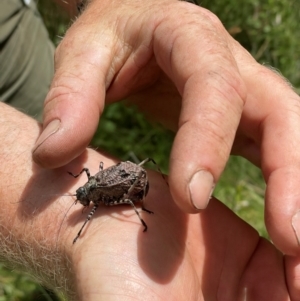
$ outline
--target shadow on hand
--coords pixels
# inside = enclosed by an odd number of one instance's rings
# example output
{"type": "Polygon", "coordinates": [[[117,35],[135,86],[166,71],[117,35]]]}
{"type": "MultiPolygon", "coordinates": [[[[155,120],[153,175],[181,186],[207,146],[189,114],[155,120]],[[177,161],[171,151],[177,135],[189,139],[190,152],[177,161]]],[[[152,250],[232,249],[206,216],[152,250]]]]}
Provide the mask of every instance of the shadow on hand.
{"type": "MultiPolygon", "coordinates": [[[[92,220],[86,226],[80,237],[81,241],[75,242],[84,244],[88,236],[96,232],[96,235],[103,238],[111,232],[115,235],[131,235],[132,239],[136,239],[137,249],[135,249],[138,264],[143,271],[152,281],[162,284],[171,282],[183,260],[187,233],[187,216],[178,209],[170,195],[168,187],[160,175],[154,172],[149,172],[150,189],[145,202],[145,207],[155,213],[151,215],[138,209],[142,217],[146,222],[148,226],[147,232],[143,232],[143,227],[133,211],[134,222],[129,218],[127,212],[133,209],[127,205],[107,207],[101,203],[92,220]],[[113,222],[114,230],[109,227],[113,222]],[[116,228],[121,229],[116,232],[116,228]]],[[[87,179],[83,173],[77,180],[73,178],[66,172],[70,171],[75,173],[80,172],[83,167],[91,168],[91,174],[94,175],[94,170],[98,171],[98,166],[93,168],[87,164],[87,153],[85,152],[81,157],[64,167],[53,170],[48,170],[33,166],[33,175],[28,182],[22,196],[19,213],[23,218],[32,219],[39,217],[51,204],[55,205],[53,211],[54,218],[52,223],[60,223],[63,228],[70,227],[72,234],[74,228],[74,238],[93,207],[86,208],[82,214],[84,207],[74,207],[68,214],[67,209],[74,203],[75,197],[64,196],[71,190],[70,195],[74,194],[77,188],[82,185],[76,182],[86,183],[87,179]]],[[[118,239],[109,239],[113,250],[118,243],[118,239]]],[[[72,239],[66,243],[72,244],[72,239]]],[[[61,228],[57,229],[59,235],[61,228]]],[[[92,248],[90,244],[86,248],[92,248]]],[[[101,248],[97,245],[100,253],[101,248]]]]}
{"type": "Polygon", "coordinates": [[[154,281],[162,284],[170,282],[176,274],[177,271],[183,260],[186,247],[187,229],[187,215],[180,211],[173,200],[170,195],[169,188],[159,174],[150,173],[150,190],[148,198],[149,209],[155,213],[147,218],[148,228],[147,233],[139,232],[138,239],[138,259],[141,267],[148,276],[154,281]]]}

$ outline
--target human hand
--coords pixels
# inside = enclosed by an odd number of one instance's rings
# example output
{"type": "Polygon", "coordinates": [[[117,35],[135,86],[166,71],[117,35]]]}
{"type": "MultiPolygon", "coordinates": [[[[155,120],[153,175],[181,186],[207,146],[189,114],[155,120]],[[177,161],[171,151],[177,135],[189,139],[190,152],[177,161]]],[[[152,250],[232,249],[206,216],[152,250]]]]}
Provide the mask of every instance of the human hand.
{"type": "MultiPolygon", "coordinates": [[[[148,226],[148,232],[142,232],[143,228],[134,212],[130,206],[100,207],[83,234],[74,245],[75,261],[74,267],[77,278],[79,300],[124,300],[196,300],[203,301],[212,300],[261,301],[268,300],[277,301],[290,300],[286,287],[282,254],[269,242],[259,237],[255,230],[239,218],[221,203],[213,198],[205,211],[197,215],[190,215],[182,212],[174,203],[170,195],[166,184],[159,174],[149,172],[150,190],[145,203],[146,208],[154,211],[153,215],[141,213],[148,226]]],[[[78,220],[81,210],[75,207],[68,222],[69,232],[65,242],[71,244],[88,212],[78,220]]],[[[99,154],[88,160],[95,168],[99,159],[99,154]]],[[[80,178],[78,185],[83,185],[86,180],[80,178]]]]}
{"type": "MultiPolygon", "coordinates": [[[[148,231],[143,233],[143,227],[130,206],[118,206],[110,207],[100,206],[73,247],[72,256],[74,271],[76,276],[75,285],[76,296],[80,300],[97,300],[110,298],[110,300],[166,300],[253,300],[257,301],[268,300],[290,300],[286,286],[282,254],[271,244],[258,236],[257,232],[233,213],[216,199],[212,199],[206,210],[198,215],[190,215],[182,212],[174,203],[165,182],[159,174],[149,171],[150,190],[145,202],[145,207],[154,211],[153,215],[141,213],[148,226],[148,231]]],[[[72,206],[61,230],[59,241],[69,253],[73,240],[89,212],[87,209],[83,215],[80,207],[72,206]]],[[[89,149],[84,156],[85,166],[91,166],[91,174],[98,172],[97,166],[100,160],[104,162],[104,168],[116,163],[89,149]]],[[[72,169],[81,170],[82,164],[80,157],[72,163],[72,169]]],[[[72,186],[81,187],[87,180],[84,175],[72,186]]],[[[70,193],[76,189],[71,187],[70,193]]],[[[65,209],[70,205],[65,204],[65,209]]]]}
{"type": "MultiPolygon", "coordinates": [[[[61,166],[81,154],[90,141],[97,126],[105,101],[110,102],[131,96],[133,100],[145,99],[140,105],[177,131],[170,162],[170,190],[177,204],[185,211],[195,212],[192,202],[199,208],[205,208],[213,186],[217,182],[231,151],[243,156],[261,167],[267,183],[266,206],[266,224],[272,240],[283,252],[292,256],[299,255],[300,225],[298,215],[299,152],[296,151],[300,141],[299,132],[299,98],[280,76],[260,65],[236,42],[229,35],[215,16],[206,10],[187,3],[172,0],[140,2],[94,0],[70,29],[58,49],[56,57],[56,73],[45,105],[44,132],[37,142],[33,156],[37,162],[46,167],[61,166]],[[157,101],[153,101],[153,96],[157,96],[157,101]]],[[[294,280],[299,273],[297,260],[291,258],[287,260],[287,276],[296,288],[295,295],[300,289],[300,285],[294,280]]]]}
{"type": "Polygon", "coordinates": [[[64,291],[71,300],[140,300],[256,300],[289,300],[284,275],[283,258],[273,245],[258,236],[257,232],[234,214],[217,200],[212,199],[206,210],[197,215],[191,215],[184,213],[174,204],[166,184],[159,173],[149,172],[150,189],[145,202],[146,208],[155,211],[153,215],[141,213],[148,226],[148,232],[142,232],[143,228],[131,207],[126,205],[111,207],[100,206],[74,245],[73,240],[89,212],[86,209],[83,215],[81,204],[74,205],[74,199],[67,194],[74,194],[77,188],[87,181],[84,174],[76,179],[72,178],[67,171],[75,173],[81,170],[83,166],[90,168],[91,174],[98,172],[99,161],[103,161],[105,168],[115,163],[115,161],[92,150],[87,150],[80,156],[66,166],[53,170],[42,169],[31,161],[31,150],[39,132],[39,127],[35,121],[1,103],[1,119],[0,136],[5,145],[0,151],[0,157],[2,163],[0,189],[1,208],[0,213],[0,258],[13,268],[23,269],[32,274],[48,287],[64,291]]]}

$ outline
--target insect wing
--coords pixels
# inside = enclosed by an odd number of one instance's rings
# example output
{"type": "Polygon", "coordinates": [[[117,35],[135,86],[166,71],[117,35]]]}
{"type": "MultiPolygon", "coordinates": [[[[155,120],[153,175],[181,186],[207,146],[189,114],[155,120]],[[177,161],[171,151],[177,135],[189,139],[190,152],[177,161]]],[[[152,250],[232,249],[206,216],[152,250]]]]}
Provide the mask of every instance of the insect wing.
{"type": "Polygon", "coordinates": [[[134,186],[129,196],[132,201],[139,201],[143,196],[144,188],[146,184],[144,179],[145,179],[146,174],[145,170],[139,167],[131,162],[121,162],[102,171],[95,175],[97,183],[97,189],[101,190],[102,195],[106,195],[108,198],[112,199],[117,200],[123,197],[128,191],[133,184],[134,186]],[[141,180],[139,179],[141,176],[141,180]]]}

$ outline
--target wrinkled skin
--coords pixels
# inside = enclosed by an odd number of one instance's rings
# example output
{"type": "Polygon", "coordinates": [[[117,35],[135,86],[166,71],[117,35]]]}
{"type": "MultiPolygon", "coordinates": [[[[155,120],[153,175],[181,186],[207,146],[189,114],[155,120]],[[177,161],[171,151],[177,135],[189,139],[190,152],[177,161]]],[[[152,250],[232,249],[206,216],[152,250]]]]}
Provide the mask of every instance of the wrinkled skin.
{"type": "Polygon", "coordinates": [[[282,78],[270,70],[256,63],[249,53],[230,37],[216,16],[204,9],[194,5],[173,0],[153,0],[146,3],[137,0],[123,1],[92,0],[84,12],[71,27],[56,52],[56,73],[45,103],[44,130],[37,142],[33,152],[33,159],[42,166],[52,168],[64,165],[80,155],[89,143],[95,131],[105,104],[125,98],[129,99],[150,115],[177,132],[170,160],[170,190],[175,203],[185,212],[197,212],[195,206],[200,209],[206,208],[213,185],[218,181],[230,153],[241,155],[260,167],[267,183],[265,217],[267,229],[274,244],[284,253],[288,255],[285,265],[289,289],[294,300],[299,300],[300,289],[299,250],[300,225],[298,215],[300,204],[300,170],[300,154],[297,150],[300,143],[300,113],[299,98],[282,78]]]}
{"type": "Polygon", "coordinates": [[[148,224],[148,231],[143,233],[143,228],[131,206],[122,205],[112,207],[100,206],[76,243],[71,244],[88,214],[89,210],[82,211],[83,207],[79,204],[74,207],[75,191],[87,181],[85,176],[74,179],[66,171],[79,171],[85,166],[90,168],[91,174],[96,174],[100,160],[108,167],[117,162],[93,150],[87,150],[79,157],[64,167],[54,170],[41,168],[31,161],[31,151],[40,130],[36,122],[25,115],[1,103],[1,119],[0,136],[5,139],[5,148],[0,148],[0,156],[2,163],[0,187],[1,210],[0,215],[0,257],[12,266],[25,269],[43,281],[44,284],[53,288],[64,288],[71,300],[160,300],[251,301],[289,301],[284,272],[283,257],[273,245],[258,236],[257,232],[233,213],[216,199],[212,199],[206,209],[196,216],[184,213],[176,206],[161,175],[152,171],[149,175],[150,189],[144,204],[155,214],[140,213],[148,224]]]}

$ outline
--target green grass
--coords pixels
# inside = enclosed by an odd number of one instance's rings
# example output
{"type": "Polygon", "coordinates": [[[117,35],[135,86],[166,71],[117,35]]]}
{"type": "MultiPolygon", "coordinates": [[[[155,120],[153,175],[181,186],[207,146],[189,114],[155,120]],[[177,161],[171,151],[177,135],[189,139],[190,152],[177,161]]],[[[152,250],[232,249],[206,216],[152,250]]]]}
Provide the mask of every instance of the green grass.
{"type": "Polygon", "coordinates": [[[264,203],[265,183],[262,177],[260,169],[259,169],[243,158],[232,156],[228,162],[227,166],[215,190],[214,195],[222,201],[239,216],[255,228],[260,234],[266,238],[268,237],[264,222],[264,203]]]}
{"type": "MultiPolygon", "coordinates": [[[[239,33],[234,37],[245,47],[262,63],[266,63],[274,66],[290,79],[295,86],[300,90],[300,74],[299,70],[300,62],[300,29],[299,20],[300,12],[298,0],[294,1],[288,0],[272,0],[266,1],[244,0],[242,6],[239,0],[202,0],[201,4],[215,12],[221,19],[228,30],[237,28],[239,33]]],[[[154,158],[166,174],[168,167],[168,159],[174,135],[158,126],[153,126],[145,121],[144,117],[133,108],[127,108],[120,104],[115,104],[105,109],[98,131],[93,140],[93,145],[110,152],[122,160],[140,161],[147,157],[154,158]]],[[[263,214],[264,206],[264,195],[265,185],[260,170],[242,158],[231,157],[225,170],[216,188],[214,195],[220,199],[237,214],[260,232],[264,237],[268,237],[264,224],[263,214]]],[[[15,271],[10,271],[0,264],[0,301],[25,301],[29,300],[42,301],[56,301],[58,298],[33,281],[27,276],[15,271]]],[[[58,43],[69,23],[65,15],[61,15],[51,1],[38,1],[39,7],[44,18],[53,42],[58,43]]]]}
{"type": "Polygon", "coordinates": [[[22,273],[16,271],[12,271],[8,269],[2,264],[0,264],[0,301],[59,301],[58,297],[44,288],[40,285],[35,282],[28,276],[22,273]]]}

